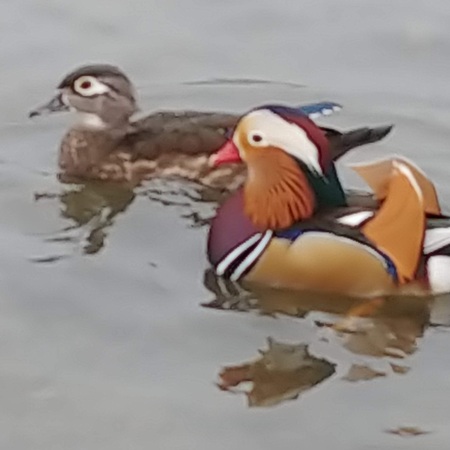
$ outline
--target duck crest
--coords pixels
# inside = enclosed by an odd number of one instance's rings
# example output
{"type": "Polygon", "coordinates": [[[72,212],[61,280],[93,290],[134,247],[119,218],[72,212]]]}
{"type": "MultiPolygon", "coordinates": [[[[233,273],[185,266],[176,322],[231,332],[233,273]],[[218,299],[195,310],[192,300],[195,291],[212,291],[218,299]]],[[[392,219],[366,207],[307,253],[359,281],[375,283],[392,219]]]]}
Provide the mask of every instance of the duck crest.
{"type": "Polygon", "coordinates": [[[249,166],[248,179],[245,185],[245,212],[257,229],[262,230],[271,230],[287,228],[299,220],[311,217],[314,212],[316,202],[314,193],[305,174],[291,156],[276,148],[266,148],[263,157],[255,157],[249,166]]]}
{"type": "Polygon", "coordinates": [[[271,107],[270,110],[276,113],[286,121],[297,126],[305,132],[308,138],[318,150],[319,163],[323,170],[327,171],[332,161],[329,145],[325,132],[319,127],[315,123],[308,115],[296,113],[292,108],[271,107]]]}

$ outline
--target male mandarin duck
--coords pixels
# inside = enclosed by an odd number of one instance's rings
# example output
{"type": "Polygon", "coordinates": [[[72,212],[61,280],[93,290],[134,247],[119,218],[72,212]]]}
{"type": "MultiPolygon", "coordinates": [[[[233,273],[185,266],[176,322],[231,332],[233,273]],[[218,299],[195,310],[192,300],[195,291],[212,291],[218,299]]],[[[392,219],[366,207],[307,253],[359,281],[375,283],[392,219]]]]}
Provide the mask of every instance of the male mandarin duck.
{"type": "Polygon", "coordinates": [[[372,189],[380,206],[370,207],[348,207],[350,201],[339,180],[325,134],[303,113],[281,107],[261,107],[240,118],[232,137],[211,159],[212,166],[243,160],[249,169],[245,184],[221,206],[211,224],[208,240],[208,257],[217,274],[227,278],[287,288],[337,293],[365,297],[392,294],[425,294],[450,291],[450,219],[442,215],[434,186],[414,164],[399,156],[353,167],[372,189]]]}
{"type": "MultiPolygon", "coordinates": [[[[79,119],[63,138],[60,148],[59,165],[63,178],[88,179],[135,182],[154,176],[178,176],[196,181],[202,184],[227,190],[234,188],[244,180],[244,166],[238,165],[213,169],[208,164],[208,159],[227,139],[226,134],[236,125],[239,115],[223,113],[187,111],[177,112],[158,112],[140,119],[133,118],[138,109],[134,86],[126,75],[117,67],[104,64],[82,66],[65,76],[58,86],[56,96],[48,103],[30,112],[31,117],[53,112],[75,110],[79,119]]],[[[366,127],[344,133],[328,128],[322,129],[329,144],[329,151],[332,158],[337,158],[352,148],[379,140],[389,133],[391,127],[370,128],[366,127]]],[[[339,106],[328,101],[304,106],[301,110],[312,117],[316,115],[330,113],[339,106]]]]}

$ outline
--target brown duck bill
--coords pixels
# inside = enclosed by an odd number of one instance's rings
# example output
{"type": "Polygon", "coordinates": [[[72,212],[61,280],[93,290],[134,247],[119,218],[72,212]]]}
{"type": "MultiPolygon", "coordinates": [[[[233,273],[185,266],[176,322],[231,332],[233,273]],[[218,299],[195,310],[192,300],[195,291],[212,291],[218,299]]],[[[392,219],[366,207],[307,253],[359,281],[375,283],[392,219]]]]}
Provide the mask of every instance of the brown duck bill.
{"type": "Polygon", "coordinates": [[[212,167],[217,167],[223,164],[230,163],[237,163],[242,161],[238,149],[232,140],[228,140],[222,147],[220,147],[218,151],[209,158],[209,165],[212,167]]]}
{"type": "Polygon", "coordinates": [[[47,103],[29,112],[29,119],[37,116],[46,115],[51,113],[69,111],[69,106],[64,102],[62,94],[60,92],[47,103]]]}

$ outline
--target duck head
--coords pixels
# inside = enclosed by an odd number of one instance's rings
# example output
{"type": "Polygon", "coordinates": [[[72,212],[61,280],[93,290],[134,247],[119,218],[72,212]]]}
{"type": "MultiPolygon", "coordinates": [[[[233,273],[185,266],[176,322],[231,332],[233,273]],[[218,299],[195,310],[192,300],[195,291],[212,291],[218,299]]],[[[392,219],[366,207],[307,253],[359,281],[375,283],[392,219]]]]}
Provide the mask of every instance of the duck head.
{"type": "Polygon", "coordinates": [[[57,94],[47,103],[35,109],[28,114],[32,117],[57,112],[73,110],[77,112],[79,117],[78,124],[86,128],[113,128],[126,126],[130,118],[137,110],[134,87],[126,75],[117,67],[105,64],[85,65],[66,75],[57,87],[57,94]]]}
{"type": "Polygon", "coordinates": [[[248,174],[244,189],[244,205],[246,214],[259,229],[279,229],[286,228],[300,220],[310,218],[319,206],[345,206],[345,197],[330,156],[327,139],[323,131],[301,111],[281,106],[270,106],[256,109],[243,116],[238,123],[230,140],[225,143],[211,159],[211,164],[217,166],[226,163],[244,161],[248,168],[248,174]]]}

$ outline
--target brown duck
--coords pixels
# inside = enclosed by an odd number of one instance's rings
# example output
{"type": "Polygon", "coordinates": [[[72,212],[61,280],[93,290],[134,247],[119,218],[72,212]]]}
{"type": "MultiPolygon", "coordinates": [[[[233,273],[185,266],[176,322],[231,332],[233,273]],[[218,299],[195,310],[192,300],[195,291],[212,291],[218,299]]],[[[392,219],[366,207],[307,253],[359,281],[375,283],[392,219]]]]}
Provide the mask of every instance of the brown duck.
{"type": "MultiPolygon", "coordinates": [[[[77,120],[62,139],[59,155],[59,166],[63,179],[77,180],[96,179],[130,183],[134,184],[151,177],[181,177],[196,181],[202,184],[227,190],[234,188],[243,181],[245,168],[242,164],[226,167],[212,168],[208,163],[208,157],[224,144],[230,131],[236,126],[239,116],[234,114],[190,111],[170,112],[157,112],[139,119],[133,117],[138,111],[135,89],[127,76],[118,68],[111,65],[99,64],[83,66],[71,72],[58,84],[56,96],[48,103],[30,112],[30,118],[47,113],[74,110],[77,114],[77,120]]],[[[342,133],[333,129],[323,128],[330,145],[330,155],[336,159],[355,147],[380,140],[390,132],[391,126],[373,128],[366,127],[342,133]]],[[[328,101],[296,108],[311,117],[330,113],[339,106],[328,101]]]]}

